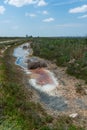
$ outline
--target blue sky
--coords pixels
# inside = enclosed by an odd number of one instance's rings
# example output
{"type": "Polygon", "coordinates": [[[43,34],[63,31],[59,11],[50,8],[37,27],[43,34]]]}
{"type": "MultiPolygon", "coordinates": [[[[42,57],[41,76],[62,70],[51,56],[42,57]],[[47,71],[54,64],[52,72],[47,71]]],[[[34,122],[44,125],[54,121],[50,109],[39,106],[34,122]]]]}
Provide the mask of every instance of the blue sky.
{"type": "Polygon", "coordinates": [[[26,34],[34,36],[87,36],[87,0],[0,0],[0,36],[25,36],[26,34]]]}

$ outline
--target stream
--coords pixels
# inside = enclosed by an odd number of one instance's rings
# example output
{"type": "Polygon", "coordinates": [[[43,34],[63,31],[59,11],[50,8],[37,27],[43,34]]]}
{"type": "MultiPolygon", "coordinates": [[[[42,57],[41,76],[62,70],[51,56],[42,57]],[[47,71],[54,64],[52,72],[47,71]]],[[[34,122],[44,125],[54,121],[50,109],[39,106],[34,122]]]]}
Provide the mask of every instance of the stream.
{"type": "Polygon", "coordinates": [[[25,44],[19,46],[14,49],[13,56],[17,58],[16,59],[15,64],[21,67],[26,74],[27,75],[29,75],[28,82],[29,80],[29,83],[35,91],[37,91],[38,94],[40,98],[40,102],[43,102],[47,107],[48,108],[55,110],[63,111],[67,110],[67,105],[66,101],[62,96],[58,95],[57,90],[58,92],[58,84],[59,84],[57,79],[51,71],[46,68],[40,67],[42,68],[32,69],[28,69],[28,59],[32,61],[32,62],[36,60],[37,61],[38,59],[39,58],[32,55],[31,57],[31,48],[29,43],[25,43],[25,44]]]}

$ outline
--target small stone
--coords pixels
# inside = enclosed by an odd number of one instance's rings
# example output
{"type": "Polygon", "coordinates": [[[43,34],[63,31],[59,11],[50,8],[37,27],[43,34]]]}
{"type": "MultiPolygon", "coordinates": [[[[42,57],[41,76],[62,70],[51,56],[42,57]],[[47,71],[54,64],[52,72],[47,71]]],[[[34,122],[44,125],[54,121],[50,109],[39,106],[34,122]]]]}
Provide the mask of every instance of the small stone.
{"type": "Polygon", "coordinates": [[[87,95],[87,89],[84,90],[86,95],[87,95]]]}
{"type": "Polygon", "coordinates": [[[69,117],[76,118],[78,115],[78,113],[72,113],[74,114],[70,114],[69,117]]]}
{"type": "Polygon", "coordinates": [[[73,64],[75,61],[75,59],[73,59],[69,61],[69,64],[73,64]]]}
{"type": "Polygon", "coordinates": [[[33,59],[33,61],[29,59],[27,62],[28,62],[28,69],[35,69],[43,67],[47,67],[47,63],[44,61],[37,59],[37,62],[36,60],[34,61],[33,59]]]}

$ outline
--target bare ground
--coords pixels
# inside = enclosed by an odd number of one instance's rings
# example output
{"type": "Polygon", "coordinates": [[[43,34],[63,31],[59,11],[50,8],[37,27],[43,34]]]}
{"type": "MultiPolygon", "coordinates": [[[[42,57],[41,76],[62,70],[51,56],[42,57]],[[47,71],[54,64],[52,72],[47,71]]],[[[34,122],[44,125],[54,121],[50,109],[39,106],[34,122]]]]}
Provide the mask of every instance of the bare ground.
{"type": "MultiPolygon", "coordinates": [[[[76,120],[75,118],[75,123],[78,122],[82,123],[81,124],[87,128],[87,84],[85,84],[85,81],[78,79],[77,79],[74,77],[67,74],[66,71],[67,68],[61,67],[57,67],[56,64],[51,64],[53,63],[49,62],[49,66],[48,69],[50,69],[53,73],[54,71],[54,73],[57,78],[59,82],[59,83],[56,94],[58,94],[64,97],[68,106],[68,109],[65,111],[60,112],[58,111],[54,112],[54,115],[63,114],[65,114],[69,116],[74,113],[77,113],[77,117],[76,118],[80,121],[76,121],[76,120]],[[78,87],[80,86],[82,91],[77,91],[77,87],[78,87]]],[[[53,111],[49,112],[52,113],[52,112],[53,111]]],[[[78,123],[76,124],[80,125],[78,123]]]]}
{"type": "MultiPolygon", "coordinates": [[[[32,94],[31,99],[31,100],[35,102],[39,102],[43,107],[46,111],[46,112],[56,118],[61,115],[61,116],[65,115],[70,116],[73,114],[76,114],[76,117],[74,117],[74,123],[79,126],[79,124],[87,129],[87,84],[85,84],[85,81],[78,79],[74,78],[76,77],[71,76],[66,73],[66,68],[62,67],[59,67],[55,64],[49,61],[47,61],[48,65],[48,69],[52,72],[54,73],[58,80],[59,84],[57,88],[54,92],[55,96],[50,96],[44,93],[40,92],[39,92],[33,88],[29,85],[28,80],[29,76],[27,74],[26,80],[27,78],[26,83],[27,87],[32,94]],[[77,92],[77,86],[80,86],[82,90],[82,92],[77,92]]],[[[25,79],[24,77],[24,81],[25,83],[25,79]]]]}

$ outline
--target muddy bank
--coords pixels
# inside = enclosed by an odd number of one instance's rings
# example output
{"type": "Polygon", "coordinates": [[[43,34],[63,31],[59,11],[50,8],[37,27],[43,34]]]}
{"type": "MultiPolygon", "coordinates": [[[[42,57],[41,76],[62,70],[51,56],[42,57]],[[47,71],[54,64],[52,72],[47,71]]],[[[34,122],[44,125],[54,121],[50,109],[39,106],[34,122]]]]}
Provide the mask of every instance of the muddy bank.
{"type": "MultiPolygon", "coordinates": [[[[30,53],[31,47],[30,49],[30,44],[26,43],[26,44],[19,46],[16,48],[15,49],[13,55],[17,58],[15,64],[20,66],[21,67],[22,67],[26,74],[28,79],[29,83],[36,92],[37,90],[38,96],[39,96],[38,101],[43,103],[47,108],[48,110],[48,108],[54,110],[62,111],[67,110],[67,106],[66,101],[61,95],[57,93],[58,85],[59,85],[58,80],[54,75],[54,73],[49,70],[48,67],[46,68],[41,67],[36,69],[28,69],[28,66],[27,61],[31,59],[33,61],[38,60],[38,57],[34,57],[32,56],[31,58],[31,51],[30,53]],[[23,47],[26,46],[26,48],[23,47]]],[[[48,66],[49,66],[48,62],[47,65],[48,66]]]]}
{"type": "Polygon", "coordinates": [[[14,50],[14,54],[13,54],[16,58],[17,56],[17,59],[15,63],[24,69],[27,74],[29,77],[29,82],[31,85],[32,86],[41,91],[48,92],[49,92],[50,95],[51,90],[53,90],[57,88],[58,86],[58,82],[56,78],[53,73],[48,70],[47,70],[46,66],[47,67],[46,63],[39,58],[31,56],[30,58],[30,44],[27,43],[18,47],[14,50]],[[27,47],[26,48],[26,49],[23,48],[27,47]]]}
{"type": "Polygon", "coordinates": [[[46,90],[51,90],[49,91],[43,91],[43,86],[47,84],[44,84],[47,82],[45,77],[44,80],[45,78],[45,83],[43,81],[42,83],[43,79],[44,76],[40,76],[42,75],[42,70],[40,73],[40,69],[43,69],[45,68],[39,68],[39,71],[38,69],[30,70],[27,69],[27,64],[26,59],[31,59],[35,61],[36,59],[37,61],[37,57],[34,57],[29,53],[30,45],[28,49],[24,49],[24,53],[26,56],[26,58],[25,57],[23,54],[22,57],[20,52],[20,58],[17,57],[16,64],[17,64],[22,67],[26,74],[26,76],[28,80],[30,85],[31,85],[31,89],[33,89],[34,90],[36,94],[33,97],[32,95],[32,100],[38,102],[42,103],[43,107],[47,110],[48,113],[56,116],[57,115],[62,113],[63,114],[72,115],[70,114],[76,113],[81,116],[85,118],[83,119],[87,118],[87,95],[85,94],[81,94],[76,92],[76,86],[80,83],[83,88],[87,89],[87,85],[85,84],[83,80],[79,80],[73,77],[66,74],[66,68],[62,68],[55,66],[57,65],[49,61],[45,60],[46,64],[47,62],[47,68],[46,66],[45,70],[51,70],[48,72],[52,73],[56,80],[54,81],[57,81],[57,85],[51,89],[49,89],[53,87],[51,86],[47,86],[46,90]],[[37,79],[39,79],[39,85],[37,85],[37,79]],[[26,52],[27,50],[27,54],[26,52]],[[41,85],[40,83],[41,81],[41,85]]]}

